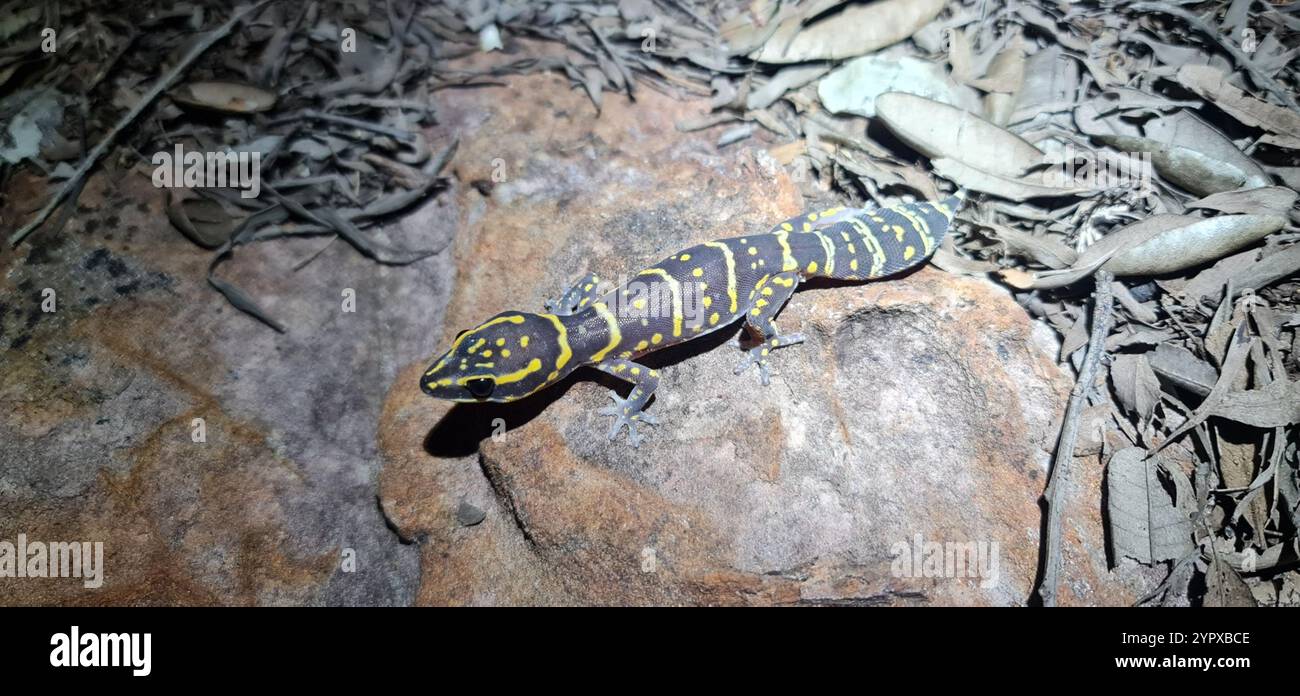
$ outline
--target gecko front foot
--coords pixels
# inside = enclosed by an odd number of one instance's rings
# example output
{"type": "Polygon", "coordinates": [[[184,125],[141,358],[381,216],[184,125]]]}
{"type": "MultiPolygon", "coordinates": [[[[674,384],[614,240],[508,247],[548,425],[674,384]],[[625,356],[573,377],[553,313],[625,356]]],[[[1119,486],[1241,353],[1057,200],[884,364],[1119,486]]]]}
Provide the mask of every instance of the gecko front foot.
{"type": "Polygon", "coordinates": [[[615,439],[622,428],[626,426],[628,430],[628,440],[634,448],[638,447],[643,438],[637,431],[636,424],[641,423],[654,426],[660,424],[656,416],[639,410],[640,406],[637,399],[632,398],[624,399],[612,392],[610,396],[614,404],[596,411],[600,415],[613,416],[614,420],[608,436],[611,441],[615,439]]]}
{"type": "Polygon", "coordinates": [[[767,363],[767,356],[776,348],[802,343],[806,337],[802,334],[797,333],[774,337],[755,347],[748,350],[746,356],[737,366],[733,372],[737,375],[742,374],[752,365],[758,366],[761,383],[765,386],[770,385],[770,370],[767,363]]]}

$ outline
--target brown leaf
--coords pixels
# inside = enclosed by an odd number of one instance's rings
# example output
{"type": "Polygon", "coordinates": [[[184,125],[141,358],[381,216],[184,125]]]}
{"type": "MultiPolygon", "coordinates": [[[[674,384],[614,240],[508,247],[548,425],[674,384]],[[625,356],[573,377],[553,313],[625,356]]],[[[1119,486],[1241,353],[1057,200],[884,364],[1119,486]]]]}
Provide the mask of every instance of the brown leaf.
{"type": "Polygon", "coordinates": [[[184,105],[231,113],[254,113],[267,111],[274,107],[276,100],[276,94],[248,84],[229,82],[210,81],[208,82],[193,82],[182,85],[170,94],[173,101],[184,105]]]}

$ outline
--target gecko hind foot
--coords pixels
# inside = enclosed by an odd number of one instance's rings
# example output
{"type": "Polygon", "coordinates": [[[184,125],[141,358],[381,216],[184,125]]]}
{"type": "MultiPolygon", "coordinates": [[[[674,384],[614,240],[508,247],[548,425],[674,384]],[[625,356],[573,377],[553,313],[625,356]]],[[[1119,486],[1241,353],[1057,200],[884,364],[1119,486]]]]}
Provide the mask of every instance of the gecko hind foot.
{"type": "Polygon", "coordinates": [[[734,374],[739,375],[746,371],[751,365],[757,365],[762,385],[766,386],[770,385],[770,370],[768,364],[767,357],[774,349],[804,342],[806,337],[802,334],[797,333],[774,337],[753,348],[748,350],[746,356],[735,368],[734,374]]]}
{"type": "Polygon", "coordinates": [[[624,399],[611,392],[610,397],[614,403],[597,411],[597,415],[610,416],[614,418],[608,437],[611,441],[615,439],[622,428],[626,426],[628,430],[628,440],[633,447],[637,448],[643,439],[636,427],[637,423],[654,426],[659,425],[659,420],[654,415],[638,410],[633,413],[633,399],[624,399]]]}

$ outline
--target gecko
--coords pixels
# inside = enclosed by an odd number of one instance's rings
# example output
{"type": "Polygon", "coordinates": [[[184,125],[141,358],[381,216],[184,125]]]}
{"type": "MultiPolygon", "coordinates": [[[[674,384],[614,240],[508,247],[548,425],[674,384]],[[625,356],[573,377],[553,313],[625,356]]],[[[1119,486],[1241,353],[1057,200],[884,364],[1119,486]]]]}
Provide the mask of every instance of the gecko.
{"type": "Polygon", "coordinates": [[[508,402],[522,399],[556,383],[580,366],[590,366],[633,385],[627,397],[611,392],[613,403],[596,413],[614,418],[608,436],[613,441],[624,427],[633,448],[643,440],[637,424],[658,426],[658,417],[644,410],[659,384],[660,372],[636,361],[642,356],[742,322],[753,343],[740,349],[745,352],[734,373],[738,375],[756,366],[764,386],[770,383],[769,357],[774,350],[804,342],[803,333],[781,333],[773,320],[801,283],[816,277],[863,282],[891,276],[924,263],[940,244],[964,198],[957,194],[935,202],[914,202],[872,209],[842,207],[801,214],[780,223],[765,233],[715,240],[686,248],[647,268],[611,291],[594,272],[582,276],[556,300],[545,302],[546,313],[506,311],[456,336],[452,345],[421,375],[421,389],[430,396],[455,402],[508,402]]]}

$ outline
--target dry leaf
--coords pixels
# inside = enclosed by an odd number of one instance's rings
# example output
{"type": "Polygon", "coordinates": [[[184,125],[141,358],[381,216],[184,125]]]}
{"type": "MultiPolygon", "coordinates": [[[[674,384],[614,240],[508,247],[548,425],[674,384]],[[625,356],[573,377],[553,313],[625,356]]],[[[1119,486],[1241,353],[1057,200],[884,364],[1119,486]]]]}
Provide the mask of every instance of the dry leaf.
{"type": "Polygon", "coordinates": [[[1147,565],[1182,557],[1193,548],[1191,539],[1193,530],[1191,522],[1175,505],[1173,500],[1159,480],[1156,459],[1146,460],[1146,451],[1135,446],[1116,451],[1107,467],[1107,515],[1110,522],[1112,556],[1118,561],[1121,557],[1128,557],[1147,565]]]}
{"type": "Polygon", "coordinates": [[[1177,79],[1181,84],[1209,101],[1244,124],[1261,128],[1286,137],[1277,144],[1294,149],[1300,149],[1300,114],[1286,108],[1270,104],[1249,95],[1239,88],[1227,82],[1227,74],[1213,67],[1205,65],[1184,65],[1178,70],[1177,79]]]}
{"type": "Polygon", "coordinates": [[[995,176],[1017,178],[1030,168],[1043,163],[1043,153],[1027,141],[964,110],[926,98],[901,92],[891,92],[878,96],[875,105],[879,118],[899,138],[922,154],[933,159],[948,158],[995,176]]]}
{"type": "Polygon", "coordinates": [[[1223,215],[1202,219],[1191,216],[1157,215],[1110,233],[1099,242],[1089,247],[1080,257],[1075,266],[1085,266],[1108,253],[1114,253],[1102,267],[1118,276],[1143,275],[1159,275],[1178,271],[1212,261],[1253,243],[1282,228],[1288,222],[1285,217],[1274,215],[1223,215]]]}
{"type": "Polygon", "coordinates": [[[937,16],[946,4],[946,0],[880,0],[864,4],[852,4],[839,11],[819,19],[813,19],[838,3],[810,3],[808,9],[782,22],[753,58],[764,63],[793,63],[814,60],[843,59],[867,54],[906,39],[937,16]]]}
{"type": "Polygon", "coordinates": [[[231,82],[209,81],[183,84],[170,94],[173,101],[184,105],[231,113],[254,113],[267,111],[274,107],[276,100],[275,94],[255,86],[231,82]]]}

